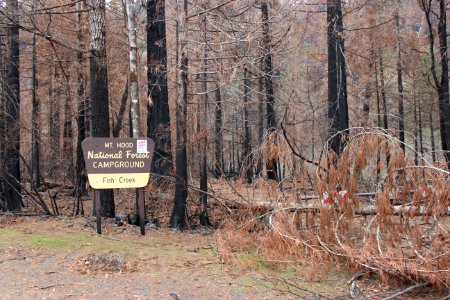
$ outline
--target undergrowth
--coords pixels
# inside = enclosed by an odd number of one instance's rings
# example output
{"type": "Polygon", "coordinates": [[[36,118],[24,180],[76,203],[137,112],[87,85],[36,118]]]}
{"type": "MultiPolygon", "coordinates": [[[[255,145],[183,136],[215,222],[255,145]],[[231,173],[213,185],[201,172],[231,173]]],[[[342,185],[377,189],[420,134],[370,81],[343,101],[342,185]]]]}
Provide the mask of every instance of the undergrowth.
{"type": "MultiPolygon", "coordinates": [[[[352,129],[352,135],[339,158],[325,148],[315,170],[309,168],[293,169],[291,182],[284,181],[284,189],[269,189],[270,201],[262,203],[254,198],[241,206],[238,214],[230,214],[226,224],[216,233],[219,253],[224,262],[238,264],[242,253],[252,253],[261,261],[272,264],[286,265],[294,262],[314,267],[316,280],[331,271],[331,267],[364,271],[376,274],[386,283],[400,282],[425,283],[439,289],[450,289],[450,267],[449,206],[450,192],[449,173],[444,162],[429,162],[425,156],[417,154],[415,160],[407,156],[396,138],[381,130],[352,129]],[[302,187],[307,180],[317,198],[310,201],[292,201],[292,196],[286,197],[286,187],[302,187]]],[[[286,162],[287,152],[271,149],[267,155],[281,155],[286,162]]],[[[408,154],[415,152],[408,145],[404,145],[408,154]]],[[[297,196],[306,190],[297,188],[297,196]]]]}

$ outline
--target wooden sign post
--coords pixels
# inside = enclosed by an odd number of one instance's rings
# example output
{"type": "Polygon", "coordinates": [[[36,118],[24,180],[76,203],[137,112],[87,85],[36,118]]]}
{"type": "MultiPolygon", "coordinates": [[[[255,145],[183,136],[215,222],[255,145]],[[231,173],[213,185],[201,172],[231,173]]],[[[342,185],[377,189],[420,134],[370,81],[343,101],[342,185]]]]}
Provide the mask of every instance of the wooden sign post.
{"type": "Polygon", "coordinates": [[[141,234],[145,236],[145,200],[144,187],[148,184],[154,148],[154,143],[151,139],[145,138],[87,138],[82,143],[83,153],[90,186],[95,189],[94,199],[96,207],[97,229],[97,233],[101,234],[101,216],[100,189],[127,188],[137,188],[140,225],[141,234]]]}

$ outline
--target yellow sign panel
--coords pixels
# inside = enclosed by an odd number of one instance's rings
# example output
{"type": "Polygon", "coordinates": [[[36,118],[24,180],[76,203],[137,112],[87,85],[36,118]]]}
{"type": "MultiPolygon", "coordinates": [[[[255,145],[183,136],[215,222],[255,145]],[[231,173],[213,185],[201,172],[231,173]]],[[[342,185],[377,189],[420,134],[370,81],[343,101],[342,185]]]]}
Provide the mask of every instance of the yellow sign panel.
{"type": "Polygon", "coordinates": [[[145,187],[149,180],[149,173],[131,173],[127,174],[88,174],[88,177],[90,186],[96,189],[124,188],[132,188],[145,187]]]}

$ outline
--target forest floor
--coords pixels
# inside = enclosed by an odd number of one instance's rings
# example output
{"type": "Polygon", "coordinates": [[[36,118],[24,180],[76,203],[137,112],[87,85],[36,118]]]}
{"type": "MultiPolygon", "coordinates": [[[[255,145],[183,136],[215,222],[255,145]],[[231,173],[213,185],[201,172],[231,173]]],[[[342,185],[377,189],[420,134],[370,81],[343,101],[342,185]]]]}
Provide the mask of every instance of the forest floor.
{"type": "MultiPolygon", "coordinates": [[[[167,228],[148,229],[146,236],[140,236],[138,227],[129,225],[117,226],[111,221],[103,221],[103,236],[96,235],[94,218],[80,217],[24,217],[0,215],[0,285],[2,289],[2,299],[350,299],[348,279],[354,275],[333,268],[320,276],[313,278],[316,271],[300,265],[273,266],[259,259],[255,253],[239,253],[235,264],[224,264],[217,252],[217,238],[213,230],[199,229],[192,231],[174,231],[167,228]]],[[[369,296],[390,288],[381,284],[378,279],[369,277],[357,281],[358,286],[369,296]]],[[[408,296],[417,299],[440,299],[443,295],[417,294],[408,296]]],[[[385,298],[380,296],[371,299],[385,298]]]]}

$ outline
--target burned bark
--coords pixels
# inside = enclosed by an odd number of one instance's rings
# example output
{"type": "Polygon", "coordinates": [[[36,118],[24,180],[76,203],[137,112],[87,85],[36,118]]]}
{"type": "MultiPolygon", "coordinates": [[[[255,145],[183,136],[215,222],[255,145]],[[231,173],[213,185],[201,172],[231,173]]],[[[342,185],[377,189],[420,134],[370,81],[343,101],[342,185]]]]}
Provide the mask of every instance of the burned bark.
{"type": "Polygon", "coordinates": [[[77,40],[79,49],[76,54],[77,62],[77,67],[76,71],[77,75],[77,118],[76,116],[77,128],[76,153],[76,162],[75,166],[76,178],[75,195],[77,199],[76,209],[73,214],[84,214],[84,209],[81,200],[81,196],[87,194],[86,186],[87,178],[85,168],[85,164],[83,156],[81,143],[86,137],[86,108],[85,104],[86,100],[83,73],[83,53],[81,50],[84,46],[82,32],[82,20],[80,11],[83,9],[83,2],[77,2],[77,9],[78,11],[76,16],[77,20],[77,40]]]}
{"type": "MultiPolygon", "coordinates": [[[[37,189],[41,186],[40,177],[40,155],[39,132],[38,124],[39,112],[39,105],[36,94],[37,90],[36,65],[36,35],[37,34],[33,33],[32,40],[32,112],[31,116],[32,126],[31,132],[32,136],[32,155],[31,160],[32,180],[31,180],[33,188],[37,189]]],[[[33,14],[35,9],[35,0],[32,4],[32,8],[33,14]]]]}
{"type": "Polygon", "coordinates": [[[404,106],[403,83],[402,71],[401,52],[400,27],[399,16],[398,11],[396,17],[397,25],[397,34],[398,38],[397,47],[397,84],[399,96],[398,103],[398,117],[399,139],[402,145],[400,145],[405,153],[405,143],[404,120],[404,106]]]}
{"type": "Polygon", "coordinates": [[[155,149],[152,166],[152,172],[161,175],[170,175],[173,171],[173,165],[171,145],[170,120],[168,98],[167,75],[167,58],[166,35],[165,8],[165,0],[149,0],[147,3],[147,19],[148,23],[147,38],[147,59],[148,69],[147,73],[149,100],[147,108],[148,113],[147,118],[147,136],[155,141],[155,149]]]}
{"type": "MultiPolygon", "coordinates": [[[[105,0],[92,0],[89,12],[90,50],[90,122],[91,137],[110,137],[109,111],[108,78],[107,73],[106,48],[105,23],[105,0]]],[[[113,190],[101,190],[100,195],[100,201],[101,205],[100,212],[103,217],[115,217],[115,210],[113,190]]],[[[95,213],[95,206],[93,212],[95,213]]]]}
{"type": "Polygon", "coordinates": [[[215,173],[216,179],[223,175],[224,169],[223,145],[222,126],[223,126],[222,121],[222,105],[221,88],[219,82],[216,87],[215,94],[215,136],[214,140],[215,158],[215,173]]]}
{"type": "MultiPolygon", "coordinates": [[[[4,161],[5,169],[3,190],[6,201],[6,211],[20,211],[22,200],[20,182],[21,178],[20,171],[20,129],[19,125],[20,119],[20,91],[19,68],[19,28],[16,23],[9,24],[8,33],[10,40],[8,44],[8,68],[6,82],[5,115],[4,121],[5,127],[4,161]]],[[[6,4],[9,12],[13,15],[17,14],[18,4],[18,0],[7,0],[6,4]]]]}
{"type": "Polygon", "coordinates": [[[61,82],[60,75],[58,70],[58,66],[52,66],[50,75],[51,81],[49,88],[49,131],[51,144],[50,155],[50,160],[47,173],[49,177],[54,177],[58,170],[57,159],[59,158],[60,150],[60,110],[61,88],[61,82]]]}
{"type": "Polygon", "coordinates": [[[346,72],[346,65],[344,53],[343,24],[341,0],[327,0],[327,20],[328,66],[328,117],[330,124],[330,128],[329,137],[331,138],[330,145],[331,150],[339,156],[345,145],[348,133],[345,131],[349,128],[347,95],[346,72]]]}
{"type": "Polygon", "coordinates": [[[446,9],[445,0],[439,0],[439,14],[432,11],[432,0],[422,0],[422,8],[424,9],[425,17],[428,26],[429,40],[429,45],[431,60],[431,72],[438,95],[439,119],[441,142],[443,152],[447,162],[447,166],[450,170],[450,125],[449,80],[448,75],[449,69],[448,65],[447,40],[447,30],[446,9]],[[437,28],[439,41],[439,63],[441,68],[440,72],[438,72],[435,54],[435,31],[432,24],[432,18],[434,15],[438,16],[438,24],[437,28]],[[440,73],[440,79],[438,73],[440,73]]]}
{"type": "MultiPolygon", "coordinates": [[[[203,111],[199,111],[199,117],[198,124],[203,126],[200,135],[201,140],[200,143],[200,190],[199,194],[201,209],[199,220],[202,226],[211,226],[208,215],[208,183],[207,160],[208,126],[207,128],[208,112],[208,103],[207,80],[208,66],[207,61],[208,57],[207,30],[208,30],[207,23],[207,14],[205,13],[203,17],[203,40],[204,44],[203,63],[202,89],[203,97],[203,102],[201,106],[203,111]]],[[[205,11],[206,13],[206,7],[204,7],[205,11]]]]}
{"type": "Polygon", "coordinates": [[[176,106],[176,133],[177,137],[176,146],[176,156],[175,160],[176,168],[176,180],[174,204],[170,221],[171,228],[183,229],[187,226],[186,213],[187,198],[188,194],[187,159],[187,126],[186,122],[187,116],[188,88],[188,69],[187,44],[187,22],[188,0],[179,3],[180,11],[178,25],[178,29],[179,43],[178,52],[180,56],[180,64],[178,70],[178,92],[176,106]]]}
{"type": "MultiPolygon", "coordinates": [[[[263,38],[264,68],[265,90],[266,96],[267,122],[268,134],[274,133],[277,129],[275,109],[274,84],[273,83],[273,61],[271,47],[271,42],[269,24],[269,18],[268,5],[266,1],[262,1],[261,5],[263,38]]],[[[278,171],[278,161],[276,157],[269,157],[266,162],[268,179],[275,180],[279,180],[278,171]]]]}
{"type": "Polygon", "coordinates": [[[244,103],[244,128],[245,132],[244,139],[244,155],[243,159],[244,163],[243,168],[245,176],[247,183],[251,183],[253,178],[253,157],[251,147],[252,149],[251,137],[251,133],[249,125],[249,107],[248,109],[249,102],[250,92],[249,94],[250,86],[250,81],[248,77],[249,75],[247,69],[244,69],[244,93],[243,97],[244,103]]]}

